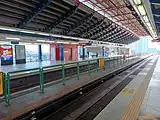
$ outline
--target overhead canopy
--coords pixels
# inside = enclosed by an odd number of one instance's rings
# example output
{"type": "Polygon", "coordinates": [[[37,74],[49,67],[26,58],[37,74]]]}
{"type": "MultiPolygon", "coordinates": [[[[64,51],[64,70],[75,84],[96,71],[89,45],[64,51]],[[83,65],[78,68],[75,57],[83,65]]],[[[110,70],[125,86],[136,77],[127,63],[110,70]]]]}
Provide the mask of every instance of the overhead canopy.
{"type": "Polygon", "coordinates": [[[160,0],[150,0],[151,6],[152,11],[154,20],[158,34],[159,34],[159,38],[160,36],[160,0]]]}
{"type": "Polygon", "coordinates": [[[132,6],[128,3],[123,2],[123,0],[98,0],[102,2],[95,3],[95,0],[85,0],[95,5],[100,6],[104,8],[106,12],[110,13],[110,16],[115,18],[118,22],[130,29],[129,30],[115,23],[97,12],[83,4],[77,3],[77,0],[19,0],[0,0],[0,25],[11,27],[40,31],[45,32],[49,32],[57,34],[72,36],[79,37],[96,40],[101,41],[120,43],[127,44],[131,43],[139,39],[139,36],[147,35],[147,33],[136,17],[136,12],[132,8],[132,6]]]}

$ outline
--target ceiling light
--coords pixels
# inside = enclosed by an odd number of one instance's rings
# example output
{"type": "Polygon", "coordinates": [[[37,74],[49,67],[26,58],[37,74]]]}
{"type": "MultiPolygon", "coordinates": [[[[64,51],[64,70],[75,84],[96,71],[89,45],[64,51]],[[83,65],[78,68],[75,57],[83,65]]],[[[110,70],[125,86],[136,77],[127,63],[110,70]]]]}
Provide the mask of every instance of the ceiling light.
{"type": "Polygon", "coordinates": [[[18,38],[6,37],[6,39],[13,40],[20,40],[20,38],[18,38]]]}
{"type": "Polygon", "coordinates": [[[149,20],[147,16],[143,16],[143,18],[145,22],[149,22],[149,20]]]}
{"type": "Polygon", "coordinates": [[[0,28],[0,30],[4,30],[11,31],[17,31],[14,29],[4,28],[0,28]]]}
{"type": "Polygon", "coordinates": [[[37,34],[46,36],[50,36],[49,35],[48,33],[43,33],[37,32],[37,34]]]}
{"type": "Polygon", "coordinates": [[[149,21],[148,23],[146,23],[150,31],[151,29],[152,31],[152,27],[149,21]]]}
{"type": "Polygon", "coordinates": [[[45,42],[45,40],[35,40],[38,42],[45,42]]]}
{"type": "Polygon", "coordinates": [[[49,43],[54,43],[54,41],[45,41],[49,43]]]}
{"type": "Polygon", "coordinates": [[[57,43],[69,44],[71,44],[69,42],[65,42],[57,41],[57,43]]]}
{"type": "Polygon", "coordinates": [[[137,7],[141,15],[146,15],[146,13],[145,9],[143,5],[140,5],[137,7]]]}
{"type": "Polygon", "coordinates": [[[78,43],[70,43],[73,44],[80,44],[78,43]]]}
{"type": "Polygon", "coordinates": [[[19,32],[28,33],[35,34],[35,32],[27,31],[21,31],[19,32]]]}
{"type": "Polygon", "coordinates": [[[134,3],[137,5],[141,4],[143,2],[140,0],[134,0],[134,3]]]}
{"type": "Polygon", "coordinates": [[[10,44],[10,42],[2,41],[0,41],[0,44],[10,44]]]}

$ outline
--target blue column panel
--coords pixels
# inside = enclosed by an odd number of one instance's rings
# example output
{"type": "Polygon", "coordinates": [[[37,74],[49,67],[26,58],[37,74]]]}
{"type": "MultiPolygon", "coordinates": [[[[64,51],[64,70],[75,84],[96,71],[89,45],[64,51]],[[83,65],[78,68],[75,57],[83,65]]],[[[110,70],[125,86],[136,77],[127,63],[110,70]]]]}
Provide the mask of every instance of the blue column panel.
{"type": "Polygon", "coordinates": [[[64,44],[60,44],[60,60],[63,61],[64,59],[64,44]]]}
{"type": "Polygon", "coordinates": [[[38,45],[38,57],[39,61],[42,61],[42,46],[40,45],[38,45]]]}

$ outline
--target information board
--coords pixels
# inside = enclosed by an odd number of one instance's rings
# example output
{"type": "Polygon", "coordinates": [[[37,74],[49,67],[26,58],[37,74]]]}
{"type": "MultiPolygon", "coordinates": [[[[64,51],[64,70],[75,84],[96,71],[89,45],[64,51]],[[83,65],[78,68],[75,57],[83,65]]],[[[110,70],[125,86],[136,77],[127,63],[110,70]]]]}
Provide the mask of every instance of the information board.
{"type": "Polygon", "coordinates": [[[27,62],[26,61],[25,47],[25,45],[15,45],[15,53],[16,63],[19,64],[27,62]]]}
{"type": "Polygon", "coordinates": [[[26,58],[25,53],[25,46],[23,45],[15,45],[15,52],[16,60],[26,59],[24,58],[26,58]]]}

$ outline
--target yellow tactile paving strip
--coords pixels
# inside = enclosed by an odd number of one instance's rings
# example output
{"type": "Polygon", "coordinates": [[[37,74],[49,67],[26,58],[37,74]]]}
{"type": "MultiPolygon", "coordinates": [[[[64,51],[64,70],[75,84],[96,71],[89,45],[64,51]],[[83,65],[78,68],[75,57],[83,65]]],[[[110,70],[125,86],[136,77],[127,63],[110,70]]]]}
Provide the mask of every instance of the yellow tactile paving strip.
{"type": "Polygon", "coordinates": [[[129,104],[128,105],[122,117],[121,116],[121,120],[137,120],[140,110],[145,94],[149,84],[150,80],[156,64],[157,63],[157,59],[156,61],[152,67],[149,72],[146,76],[142,83],[140,85],[133,98],[129,104]]]}
{"type": "Polygon", "coordinates": [[[139,120],[160,120],[160,116],[159,116],[152,114],[144,114],[143,116],[139,116],[138,119],[139,120]]]}

